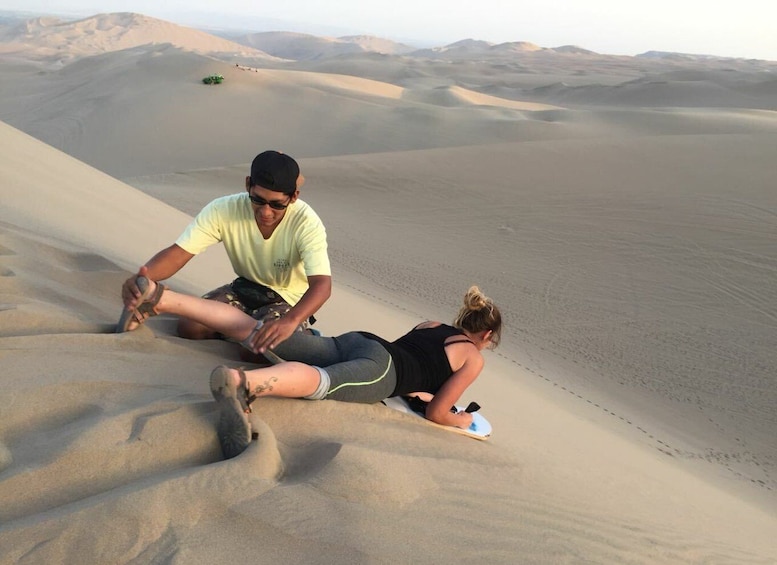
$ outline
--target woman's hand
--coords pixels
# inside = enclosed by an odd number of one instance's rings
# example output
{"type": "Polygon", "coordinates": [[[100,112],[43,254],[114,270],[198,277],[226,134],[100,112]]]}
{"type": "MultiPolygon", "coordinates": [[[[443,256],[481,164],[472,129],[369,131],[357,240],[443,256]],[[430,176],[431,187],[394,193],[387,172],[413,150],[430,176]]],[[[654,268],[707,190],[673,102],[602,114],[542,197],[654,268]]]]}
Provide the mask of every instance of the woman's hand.
{"type": "Polygon", "coordinates": [[[459,343],[448,347],[446,352],[450,362],[452,350],[459,349],[457,356],[451,365],[455,370],[438,391],[427,407],[426,412],[426,418],[442,425],[448,425],[467,429],[472,424],[472,416],[464,411],[455,414],[449,409],[457,403],[465,391],[479,375],[484,365],[484,360],[480,352],[472,343],[459,343]]]}
{"type": "Polygon", "coordinates": [[[452,415],[455,419],[455,423],[453,425],[458,428],[467,429],[472,425],[473,421],[473,417],[471,413],[468,413],[463,410],[459,411],[452,415]]]}

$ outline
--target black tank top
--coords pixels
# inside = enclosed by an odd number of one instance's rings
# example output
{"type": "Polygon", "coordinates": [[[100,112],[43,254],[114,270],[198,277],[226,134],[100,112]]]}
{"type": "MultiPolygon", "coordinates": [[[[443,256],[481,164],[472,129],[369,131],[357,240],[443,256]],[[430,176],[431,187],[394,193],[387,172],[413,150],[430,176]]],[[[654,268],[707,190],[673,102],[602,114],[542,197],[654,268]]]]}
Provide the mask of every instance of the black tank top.
{"type": "Polygon", "coordinates": [[[454,335],[464,335],[462,330],[443,324],[437,327],[413,330],[393,342],[389,342],[377,336],[364,332],[365,336],[378,341],[385,347],[390,354],[394,363],[397,377],[397,384],[392,396],[404,395],[413,392],[427,392],[435,394],[449,377],[453,373],[445,351],[445,340],[454,335]]]}

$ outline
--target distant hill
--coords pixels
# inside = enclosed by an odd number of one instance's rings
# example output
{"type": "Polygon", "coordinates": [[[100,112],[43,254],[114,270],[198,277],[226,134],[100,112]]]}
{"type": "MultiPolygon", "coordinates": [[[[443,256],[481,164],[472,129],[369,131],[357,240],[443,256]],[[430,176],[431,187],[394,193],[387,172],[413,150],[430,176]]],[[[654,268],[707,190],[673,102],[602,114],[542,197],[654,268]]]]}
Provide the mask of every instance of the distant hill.
{"type": "Polygon", "coordinates": [[[563,53],[583,55],[596,55],[599,53],[589,50],[585,49],[581,47],[573,45],[560,46],[560,47],[550,49],[558,53],[563,53]]]}
{"type": "Polygon", "coordinates": [[[416,48],[385,39],[363,35],[334,38],[316,36],[307,34],[290,32],[260,32],[233,37],[234,41],[257,49],[279,58],[301,61],[358,53],[400,54],[409,53],[416,48]]]}
{"type": "Polygon", "coordinates": [[[402,43],[393,41],[388,39],[366,35],[352,35],[348,36],[343,36],[338,38],[339,40],[352,43],[360,46],[364,51],[373,52],[381,54],[405,54],[416,50],[418,48],[402,43]]]}
{"type": "Polygon", "coordinates": [[[532,43],[523,41],[505,42],[496,44],[482,40],[466,39],[445,46],[414,51],[411,55],[415,57],[425,57],[449,60],[463,60],[477,58],[501,58],[536,53],[590,55],[598,55],[597,53],[576,46],[568,45],[555,48],[544,48],[532,43]]]}
{"type": "MultiPolygon", "coordinates": [[[[550,48],[523,41],[496,43],[469,38],[438,47],[421,49],[387,39],[365,35],[326,37],[287,31],[258,32],[254,33],[223,30],[205,31],[135,13],[100,14],[72,21],[59,16],[40,16],[29,19],[18,18],[29,13],[0,11],[0,56],[14,62],[30,62],[51,66],[62,66],[80,58],[147,45],[167,44],[228,62],[251,66],[277,66],[292,62],[307,64],[357,60],[367,65],[374,63],[370,58],[381,57],[380,65],[408,65],[408,58],[449,63],[476,61],[509,66],[514,69],[521,65],[532,65],[540,73],[563,71],[571,58],[584,67],[579,72],[607,72],[636,65],[640,71],[657,71],[666,67],[683,68],[689,65],[715,65],[734,64],[773,68],[769,62],[663,51],[648,51],[635,57],[601,54],[572,44],[550,48]]],[[[365,74],[373,76],[368,69],[365,74]]]]}
{"type": "Polygon", "coordinates": [[[697,61],[720,60],[731,59],[731,58],[705,54],[692,54],[675,52],[659,51],[652,50],[641,54],[636,55],[637,58],[654,59],[681,61],[697,61]]]}
{"type": "Polygon", "coordinates": [[[73,21],[68,21],[53,17],[40,17],[0,26],[0,54],[6,56],[64,64],[80,58],[147,45],[166,44],[203,54],[220,55],[229,54],[230,58],[273,59],[270,55],[256,49],[191,28],[178,25],[174,23],[134,13],[111,13],[98,15],[73,21]]]}

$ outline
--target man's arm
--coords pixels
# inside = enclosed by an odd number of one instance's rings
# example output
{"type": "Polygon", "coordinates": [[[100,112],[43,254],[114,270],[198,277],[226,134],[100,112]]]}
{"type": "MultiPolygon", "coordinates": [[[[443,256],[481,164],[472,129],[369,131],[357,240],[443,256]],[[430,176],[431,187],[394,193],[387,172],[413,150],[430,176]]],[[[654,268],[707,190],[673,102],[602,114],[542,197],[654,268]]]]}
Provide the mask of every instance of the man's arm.
{"type": "Polygon", "coordinates": [[[268,347],[272,349],[292,335],[298,326],[316,312],[328,299],[331,295],[332,281],[331,276],[317,275],[308,277],[309,287],[298,303],[286,314],[280,318],[266,323],[259,329],[254,339],[254,350],[261,353],[268,347]]]}
{"type": "Polygon", "coordinates": [[[317,312],[320,308],[331,296],[332,282],[331,276],[321,275],[307,277],[309,288],[297,303],[284,317],[289,317],[294,320],[297,326],[317,312]]]}
{"type": "MultiPolygon", "coordinates": [[[[194,255],[186,251],[175,243],[157,253],[142,267],[139,273],[154,281],[160,281],[169,278],[177,273],[194,255]]],[[[127,308],[135,308],[141,295],[140,291],[135,283],[136,279],[136,274],[125,281],[122,287],[122,298],[127,308]]]]}

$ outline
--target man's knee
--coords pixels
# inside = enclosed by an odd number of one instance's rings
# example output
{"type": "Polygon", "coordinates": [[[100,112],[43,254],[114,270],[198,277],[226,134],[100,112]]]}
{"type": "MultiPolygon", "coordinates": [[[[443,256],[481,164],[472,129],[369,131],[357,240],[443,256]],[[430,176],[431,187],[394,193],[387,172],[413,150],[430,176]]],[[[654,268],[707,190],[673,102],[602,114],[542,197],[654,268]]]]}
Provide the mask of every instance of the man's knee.
{"type": "Polygon", "coordinates": [[[218,334],[206,326],[186,318],[179,318],[177,328],[177,332],[180,337],[193,340],[212,339],[219,338],[218,334]]]}

